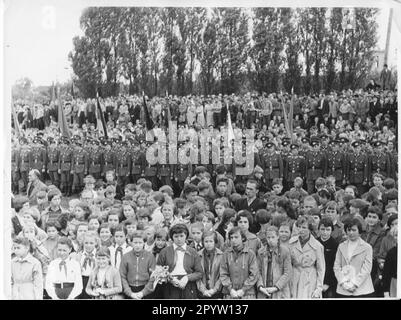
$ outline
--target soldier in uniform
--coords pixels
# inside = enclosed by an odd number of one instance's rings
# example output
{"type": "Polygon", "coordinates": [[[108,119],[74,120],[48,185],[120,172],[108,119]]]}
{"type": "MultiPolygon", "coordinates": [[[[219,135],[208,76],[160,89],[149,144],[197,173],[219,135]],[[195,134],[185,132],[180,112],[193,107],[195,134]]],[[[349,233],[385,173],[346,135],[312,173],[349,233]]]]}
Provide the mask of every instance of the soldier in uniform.
{"type": "Polygon", "coordinates": [[[359,141],[355,141],[352,143],[353,151],[355,152],[350,152],[347,157],[347,163],[346,168],[347,172],[346,176],[347,180],[347,184],[351,184],[355,186],[358,190],[359,194],[363,194],[365,192],[369,177],[368,164],[368,156],[364,153],[361,152],[361,147],[359,141]]]}
{"type": "Polygon", "coordinates": [[[60,148],[58,168],[58,172],[60,175],[61,181],[60,186],[61,192],[65,195],[70,196],[72,191],[71,188],[71,170],[72,164],[73,150],[68,139],[63,137],[60,141],[60,148]]]}
{"type": "Polygon", "coordinates": [[[340,141],[338,140],[333,140],[328,144],[331,148],[327,153],[327,176],[331,175],[335,177],[336,181],[336,185],[339,186],[345,185],[346,181],[345,176],[346,172],[345,167],[346,169],[346,157],[344,153],[340,151],[340,145],[339,147],[340,141]]]}
{"type": "Polygon", "coordinates": [[[102,148],[104,164],[103,163],[102,177],[105,177],[106,173],[106,172],[111,170],[116,171],[116,154],[112,149],[111,141],[108,141],[104,139],[102,142],[102,148]]]}
{"type": "Polygon", "coordinates": [[[20,162],[19,158],[20,156],[20,152],[19,147],[16,146],[15,141],[12,145],[11,153],[11,167],[12,173],[11,171],[12,187],[12,193],[17,194],[19,191],[19,187],[20,173],[19,168],[20,162]]]}
{"type": "Polygon", "coordinates": [[[35,137],[33,141],[33,145],[30,152],[29,167],[30,170],[34,169],[38,170],[41,174],[39,178],[43,181],[43,173],[45,172],[46,166],[46,151],[42,143],[42,141],[39,137],[35,137]]]}
{"type": "MultiPolygon", "coordinates": [[[[176,182],[178,186],[179,192],[176,193],[178,194],[183,190],[185,181],[192,176],[192,166],[190,162],[187,164],[183,164],[183,159],[180,159],[180,152],[178,152],[177,162],[178,162],[174,167],[174,179],[176,182]]],[[[187,143],[183,142],[179,142],[178,144],[178,148],[179,150],[187,143]]],[[[187,156],[189,153],[189,148],[188,151],[187,156]]]]}
{"type": "Polygon", "coordinates": [[[281,155],[275,151],[275,145],[271,142],[266,143],[267,150],[261,154],[261,166],[264,171],[264,175],[268,190],[272,188],[272,183],[273,179],[278,179],[276,178],[283,179],[283,161],[281,155]]]}
{"type": "Polygon", "coordinates": [[[47,172],[50,178],[52,184],[56,186],[58,188],[60,188],[60,179],[58,171],[59,156],[60,152],[55,142],[54,138],[50,137],[47,140],[49,144],[47,152],[47,157],[46,161],[47,167],[47,172]]]}
{"type": "Polygon", "coordinates": [[[28,140],[24,137],[20,138],[20,145],[21,145],[20,149],[19,164],[19,168],[22,181],[23,185],[21,191],[20,189],[20,193],[25,193],[28,183],[28,176],[30,165],[30,148],[28,144],[28,140]]]}
{"type": "Polygon", "coordinates": [[[284,180],[286,189],[289,190],[293,185],[295,177],[300,177],[304,180],[305,176],[306,162],[305,157],[299,154],[299,146],[296,144],[291,144],[290,146],[291,152],[284,161],[284,180]]]}
{"type": "Polygon", "coordinates": [[[157,166],[158,178],[160,182],[161,186],[167,185],[170,186],[172,185],[173,173],[174,168],[173,164],[169,164],[169,158],[168,149],[167,147],[166,156],[166,163],[160,164],[162,163],[158,163],[157,166]]]}
{"type": "Polygon", "coordinates": [[[373,143],[374,148],[369,160],[369,173],[370,180],[369,180],[371,187],[373,184],[373,179],[372,174],[377,173],[382,174],[385,178],[390,177],[391,170],[391,166],[390,159],[388,153],[385,152],[383,148],[383,144],[381,141],[377,141],[373,143]]]}
{"type": "MultiPolygon", "coordinates": [[[[145,179],[149,180],[152,184],[153,191],[158,189],[158,181],[157,177],[158,173],[158,163],[152,164],[148,161],[146,153],[145,154],[145,164],[144,173],[145,179]]],[[[148,147],[153,144],[153,142],[147,141],[147,143],[148,147]]],[[[157,152],[156,149],[155,152],[157,152]]]]}
{"type": "Polygon", "coordinates": [[[100,180],[102,171],[103,163],[103,154],[99,147],[100,143],[99,140],[92,140],[92,149],[89,155],[89,168],[88,173],[93,176],[96,180],[100,180]]]}
{"type": "Polygon", "coordinates": [[[121,146],[120,148],[117,152],[115,157],[116,169],[117,184],[122,187],[128,184],[131,171],[131,155],[129,151],[129,143],[128,141],[124,141],[121,146]]]}
{"type": "Polygon", "coordinates": [[[307,192],[310,194],[314,193],[315,181],[318,177],[324,177],[326,174],[327,159],[325,153],[320,150],[320,143],[316,138],[311,141],[312,150],[306,153],[306,178],[307,192]]]}
{"type": "Polygon", "coordinates": [[[131,153],[131,161],[132,165],[131,172],[132,182],[135,183],[142,177],[144,176],[144,172],[146,164],[146,157],[145,140],[140,140],[139,142],[139,146],[134,146],[131,153]]]}
{"type": "Polygon", "coordinates": [[[309,142],[308,138],[304,137],[301,140],[301,146],[299,150],[299,155],[306,157],[306,154],[311,150],[310,146],[310,142],[309,142]]]}
{"type": "Polygon", "coordinates": [[[72,186],[72,193],[77,193],[81,192],[84,187],[84,178],[88,173],[88,157],[89,157],[88,153],[82,146],[79,135],[74,138],[76,146],[73,153],[72,158],[71,173],[73,177],[72,186]]]}

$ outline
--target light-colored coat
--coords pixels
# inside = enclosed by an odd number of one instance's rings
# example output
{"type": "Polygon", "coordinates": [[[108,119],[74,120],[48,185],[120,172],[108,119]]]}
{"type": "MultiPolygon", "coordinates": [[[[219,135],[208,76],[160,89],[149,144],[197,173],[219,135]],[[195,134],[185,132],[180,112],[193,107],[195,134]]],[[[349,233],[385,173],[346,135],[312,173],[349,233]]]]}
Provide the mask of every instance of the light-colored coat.
{"type": "Polygon", "coordinates": [[[25,258],[21,260],[22,259],[16,257],[12,259],[11,267],[12,300],[39,300],[43,299],[43,282],[42,269],[40,261],[35,258],[29,253],[25,258]]]}
{"type": "MultiPolygon", "coordinates": [[[[290,251],[287,246],[281,246],[273,252],[274,257],[272,261],[273,287],[274,285],[280,290],[272,294],[272,299],[290,299],[290,292],[289,283],[292,273],[291,256],[290,251]]],[[[260,249],[259,249],[257,258],[260,274],[258,279],[257,286],[259,289],[259,286],[267,287],[267,277],[268,259],[267,248],[268,247],[264,246],[260,249]]],[[[265,298],[266,296],[262,293],[258,291],[258,297],[265,298]]]]}
{"type": "Polygon", "coordinates": [[[306,244],[302,247],[298,237],[294,237],[290,239],[289,244],[291,253],[291,257],[293,269],[290,286],[291,294],[291,298],[302,299],[311,299],[316,289],[322,293],[325,270],[324,247],[310,234],[310,238],[306,244]]]}
{"type": "Polygon", "coordinates": [[[352,255],[351,259],[348,259],[348,240],[340,244],[337,251],[333,269],[338,282],[337,289],[337,293],[344,295],[356,296],[369,294],[374,291],[372,280],[370,274],[372,269],[373,249],[368,243],[361,239],[359,239],[359,243],[352,255]],[[356,273],[355,284],[358,288],[352,293],[344,289],[341,284],[344,280],[344,276],[341,270],[345,265],[351,265],[355,269],[356,273]]]}

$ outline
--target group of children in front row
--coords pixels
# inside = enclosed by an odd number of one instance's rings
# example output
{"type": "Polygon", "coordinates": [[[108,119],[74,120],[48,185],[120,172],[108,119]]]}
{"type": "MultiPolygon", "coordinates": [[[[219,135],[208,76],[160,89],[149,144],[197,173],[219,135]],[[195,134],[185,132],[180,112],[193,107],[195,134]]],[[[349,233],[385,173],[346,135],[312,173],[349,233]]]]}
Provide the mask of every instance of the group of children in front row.
{"type": "MultiPolygon", "coordinates": [[[[189,225],[180,221],[172,223],[174,204],[165,202],[160,208],[164,218],[157,229],[150,225],[140,228],[129,222],[123,225],[108,220],[108,224],[101,224],[97,221],[79,222],[76,227],[77,244],[67,237],[59,235],[55,224],[49,221],[45,227],[47,238],[43,243],[39,239],[39,228],[33,224],[26,223],[21,234],[15,237],[12,264],[12,299],[119,299],[123,298],[142,299],[162,298],[167,299],[252,299],[257,298],[286,299],[295,298],[299,299],[345,297],[372,297],[374,290],[371,273],[374,263],[372,247],[361,238],[362,230],[362,221],[355,214],[346,220],[343,229],[345,238],[338,244],[331,235],[335,229],[332,219],[322,217],[317,227],[319,236],[315,234],[315,221],[311,215],[300,215],[294,224],[284,222],[275,227],[267,210],[259,210],[254,216],[248,210],[235,211],[229,208],[224,209],[219,226],[223,226],[223,233],[213,226],[213,217],[203,216],[202,220],[189,225]],[[163,281],[153,273],[157,265],[165,267],[169,270],[163,281]],[[256,235],[250,232],[250,228],[256,222],[260,225],[260,230],[256,235]],[[294,227],[298,231],[294,237],[294,227]]],[[[394,260],[386,259],[383,276],[386,296],[395,291],[394,260]]],[[[391,228],[391,236],[397,240],[396,215],[387,222],[391,228]]],[[[368,213],[368,224],[377,217],[373,211],[368,213]]],[[[387,252],[391,257],[396,247],[387,252]]]]}

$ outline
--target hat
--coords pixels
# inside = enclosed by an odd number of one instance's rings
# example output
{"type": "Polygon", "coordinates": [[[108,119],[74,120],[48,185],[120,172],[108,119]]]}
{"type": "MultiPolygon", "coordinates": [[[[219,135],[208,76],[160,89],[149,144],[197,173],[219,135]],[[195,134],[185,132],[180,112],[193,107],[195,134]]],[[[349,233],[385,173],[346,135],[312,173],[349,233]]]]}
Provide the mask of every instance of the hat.
{"type": "Polygon", "coordinates": [[[282,143],[282,147],[283,145],[284,147],[289,145],[291,143],[288,141],[283,141],[282,143]]]}
{"type": "Polygon", "coordinates": [[[270,142],[269,141],[266,145],[267,148],[271,148],[275,146],[274,143],[270,142]]]}
{"type": "Polygon", "coordinates": [[[47,140],[49,143],[54,143],[55,141],[53,137],[48,137],[47,140]]]}
{"type": "Polygon", "coordinates": [[[351,143],[352,147],[355,147],[353,148],[360,146],[360,142],[356,141],[354,141],[353,143],[352,141],[352,145],[351,143]]]}
{"type": "Polygon", "coordinates": [[[312,140],[311,142],[311,146],[314,146],[312,147],[319,145],[320,142],[317,140],[312,140]]]}
{"type": "Polygon", "coordinates": [[[293,143],[290,145],[290,148],[291,150],[296,149],[299,147],[297,144],[293,143]]]}
{"type": "Polygon", "coordinates": [[[378,140],[379,141],[375,141],[373,144],[374,147],[378,147],[383,145],[383,143],[382,142],[378,140]]]}
{"type": "Polygon", "coordinates": [[[340,142],[344,144],[344,143],[348,143],[349,141],[347,138],[343,137],[341,137],[340,140],[340,142]]]}
{"type": "Polygon", "coordinates": [[[360,199],[353,199],[349,201],[349,204],[354,207],[357,208],[361,209],[362,208],[369,206],[369,203],[364,200],[360,199]]]}
{"type": "Polygon", "coordinates": [[[268,140],[266,136],[262,136],[261,138],[261,142],[262,140],[263,142],[268,140]]]}
{"type": "Polygon", "coordinates": [[[91,143],[94,145],[96,145],[94,144],[98,145],[100,144],[99,140],[93,139],[91,143]]]}
{"type": "Polygon", "coordinates": [[[26,138],[24,137],[20,137],[19,140],[20,143],[27,143],[28,142],[26,138]]]}
{"type": "Polygon", "coordinates": [[[309,139],[305,137],[304,136],[301,140],[302,143],[309,143],[309,139]]]}

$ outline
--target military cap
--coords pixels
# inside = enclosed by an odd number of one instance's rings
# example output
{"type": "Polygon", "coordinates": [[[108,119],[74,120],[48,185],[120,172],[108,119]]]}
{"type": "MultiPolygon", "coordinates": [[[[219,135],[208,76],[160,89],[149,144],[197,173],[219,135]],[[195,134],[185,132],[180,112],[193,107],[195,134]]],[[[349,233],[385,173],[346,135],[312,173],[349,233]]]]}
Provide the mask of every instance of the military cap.
{"type": "Polygon", "coordinates": [[[28,140],[24,137],[20,137],[19,140],[19,142],[24,144],[28,143],[28,140]]]}
{"type": "Polygon", "coordinates": [[[262,140],[263,142],[268,140],[266,136],[262,136],[261,138],[261,142],[262,140]]]}
{"type": "Polygon", "coordinates": [[[291,150],[296,149],[299,147],[297,144],[293,143],[290,145],[290,148],[291,150]]]}
{"type": "Polygon", "coordinates": [[[374,147],[378,147],[383,145],[383,143],[379,140],[378,140],[374,142],[373,145],[374,147]]]}
{"type": "Polygon", "coordinates": [[[309,143],[309,139],[305,137],[304,136],[301,140],[302,143],[309,143]]]}
{"type": "Polygon", "coordinates": [[[95,144],[98,145],[100,144],[99,140],[94,139],[93,138],[92,143],[94,146],[95,144]]]}
{"type": "Polygon", "coordinates": [[[354,141],[353,143],[352,141],[352,145],[351,143],[352,147],[355,147],[353,148],[360,146],[360,142],[358,141],[354,141]]]}
{"type": "Polygon", "coordinates": [[[271,142],[268,142],[266,145],[267,148],[271,148],[275,147],[275,144],[271,142]]]}
{"type": "Polygon", "coordinates": [[[286,147],[286,146],[290,145],[290,141],[285,140],[282,142],[282,146],[286,147]]]}

